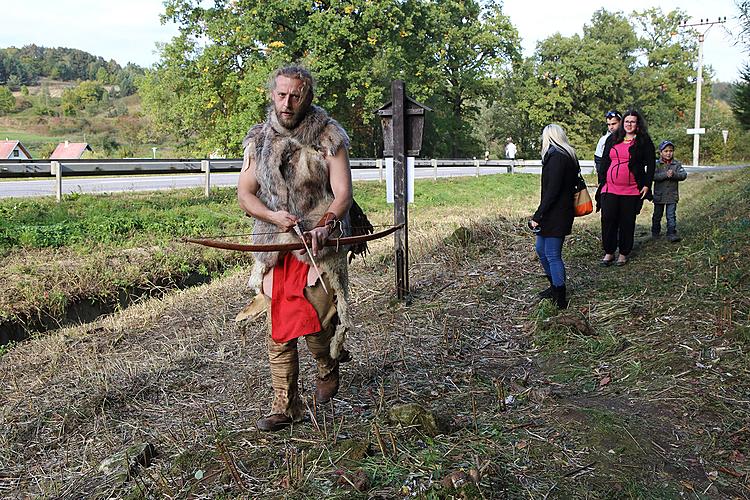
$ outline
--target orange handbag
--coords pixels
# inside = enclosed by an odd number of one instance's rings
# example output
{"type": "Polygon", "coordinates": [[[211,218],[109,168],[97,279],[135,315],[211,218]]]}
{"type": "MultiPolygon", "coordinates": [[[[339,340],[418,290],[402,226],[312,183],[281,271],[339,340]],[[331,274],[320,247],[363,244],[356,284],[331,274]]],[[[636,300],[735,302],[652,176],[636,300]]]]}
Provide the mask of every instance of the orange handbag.
{"type": "Polygon", "coordinates": [[[574,213],[576,217],[584,216],[593,213],[593,204],[584,179],[579,173],[578,180],[576,184],[573,197],[574,213]]]}

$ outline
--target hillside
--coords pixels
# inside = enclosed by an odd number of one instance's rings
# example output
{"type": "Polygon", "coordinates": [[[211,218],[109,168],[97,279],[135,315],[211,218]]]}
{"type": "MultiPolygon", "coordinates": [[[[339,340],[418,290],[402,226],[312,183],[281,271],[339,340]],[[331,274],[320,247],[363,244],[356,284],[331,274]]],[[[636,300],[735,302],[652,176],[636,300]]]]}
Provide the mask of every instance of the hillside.
{"type": "Polygon", "coordinates": [[[63,113],[64,97],[55,97],[75,90],[80,84],[44,79],[39,85],[27,87],[28,94],[15,93],[16,107],[13,112],[0,117],[0,138],[21,141],[31,153],[34,159],[46,159],[58,143],[67,140],[74,142],[88,142],[94,150],[92,157],[101,158],[152,157],[152,147],[157,147],[159,157],[172,157],[174,153],[173,141],[154,128],[141,112],[141,101],[137,94],[121,97],[109,97],[109,89],[116,94],[116,86],[101,86],[103,94],[97,101],[86,104],[79,110],[73,113],[63,113]]]}
{"type": "Polygon", "coordinates": [[[66,329],[13,346],[0,359],[0,460],[4,465],[0,489],[7,498],[52,497],[392,498],[396,497],[459,498],[747,498],[750,448],[750,370],[750,268],[744,254],[750,243],[750,177],[747,170],[728,174],[691,175],[681,194],[679,222],[684,241],[677,244],[646,239],[649,204],[638,218],[637,246],[628,267],[600,269],[597,215],[578,220],[565,248],[573,307],[560,315],[533,297],[544,285],[524,222],[537,196],[506,206],[483,191],[480,205],[426,204],[415,210],[411,305],[395,303],[390,295],[393,279],[388,243],[375,248],[371,258],[352,267],[352,309],[357,330],[347,342],[354,358],[342,367],[343,389],[330,406],[316,406],[310,398],[313,365],[302,347],[304,393],[310,409],[306,423],[273,435],[256,432],[253,422],[267,410],[270,398],[264,323],[234,323],[233,316],[248,301],[245,269],[203,286],[143,303],[83,327],[66,329]],[[107,458],[128,450],[131,468],[110,473],[102,465],[107,458]],[[445,238],[459,223],[467,227],[462,238],[445,238]]]}
{"type": "Polygon", "coordinates": [[[39,47],[32,45],[19,49],[14,47],[0,49],[0,94],[5,93],[5,97],[0,96],[0,137],[21,141],[31,153],[33,158],[42,159],[47,157],[58,143],[66,140],[90,143],[95,158],[127,157],[152,157],[152,147],[157,147],[162,156],[169,156],[172,149],[163,142],[167,139],[142,116],[140,99],[135,93],[137,80],[145,70],[132,64],[122,67],[116,63],[76,49],[39,47]]]}

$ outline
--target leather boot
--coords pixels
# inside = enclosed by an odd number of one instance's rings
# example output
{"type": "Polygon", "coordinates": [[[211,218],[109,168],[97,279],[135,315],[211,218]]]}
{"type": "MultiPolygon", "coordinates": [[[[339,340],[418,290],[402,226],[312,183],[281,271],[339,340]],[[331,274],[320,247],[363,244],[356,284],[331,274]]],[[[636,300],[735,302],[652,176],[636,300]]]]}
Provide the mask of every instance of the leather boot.
{"type": "Polygon", "coordinates": [[[554,295],[553,299],[558,309],[566,309],[568,306],[568,301],[566,295],[566,287],[567,286],[563,285],[558,287],[553,285],[553,291],[554,295]]]}
{"type": "Polygon", "coordinates": [[[316,387],[316,402],[320,404],[326,403],[332,399],[337,394],[339,387],[339,368],[337,364],[335,369],[330,372],[325,378],[318,377],[316,387]]]}
{"type": "Polygon", "coordinates": [[[287,415],[281,414],[272,414],[258,420],[256,424],[258,429],[265,432],[276,432],[292,425],[293,419],[287,415]]]}
{"type": "Polygon", "coordinates": [[[550,284],[550,286],[546,289],[538,293],[537,296],[540,299],[549,299],[554,297],[552,278],[548,275],[546,275],[546,277],[550,284]]]}

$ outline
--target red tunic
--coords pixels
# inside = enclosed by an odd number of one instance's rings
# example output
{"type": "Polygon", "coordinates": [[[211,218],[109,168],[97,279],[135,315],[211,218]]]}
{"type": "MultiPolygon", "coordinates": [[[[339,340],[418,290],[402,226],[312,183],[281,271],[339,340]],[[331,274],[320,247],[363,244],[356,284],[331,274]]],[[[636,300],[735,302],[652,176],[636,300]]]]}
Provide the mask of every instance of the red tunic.
{"type": "Polygon", "coordinates": [[[320,320],[314,308],[304,295],[304,290],[307,284],[307,277],[310,266],[294,257],[291,253],[287,253],[284,258],[279,260],[273,270],[273,284],[271,308],[271,337],[277,343],[283,343],[301,336],[319,332],[321,328],[320,320]]]}

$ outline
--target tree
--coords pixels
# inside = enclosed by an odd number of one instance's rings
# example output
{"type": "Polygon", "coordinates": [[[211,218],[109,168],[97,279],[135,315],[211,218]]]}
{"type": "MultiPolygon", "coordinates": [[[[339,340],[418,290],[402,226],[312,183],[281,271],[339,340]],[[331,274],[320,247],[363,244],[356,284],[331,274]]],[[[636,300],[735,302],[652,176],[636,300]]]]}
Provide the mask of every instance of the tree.
{"type": "MultiPolygon", "coordinates": [[[[518,34],[507,16],[503,15],[499,3],[451,0],[438,0],[431,4],[427,51],[432,60],[425,68],[426,76],[429,80],[437,83],[430,103],[436,111],[435,121],[437,133],[433,135],[442,147],[436,147],[438,153],[456,157],[478,152],[472,136],[471,120],[478,114],[480,101],[493,100],[498,93],[493,76],[499,74],[503,68],[520,59],[518,34]]],[[[484,145],[479,145],[483,152],[484,145]]]]}
{"type": "MultiPolygon", "coordinates": [[[[733,90],[731,98],[731,108],[736,118],[745,130],[750,130],[750,64],[746,63],[740,73],[740,80],[733,86],[733,90]]],[[[739,17],[741,25],[741,31],[739,39],[750,49],[750,0],[738,0],[736,4],[740,13],[739,17]]]]}
{"type": "Polygon", "coordinates": [[[745,130],[750,130],[750,65],[746,64],[740,74],[740,81],[735,84],[733,88],[733,92],[731,100],[731,108],[736,118],[745,130]]]}
{"type": "Polygon", "coordinates": [[[15,107],[15,98],[12,93],[10,89],[6,86],[0,86],[0,115],[6,114],[12,111],[15,107]]]}
{"type": "Polygon", "coordinates": [[[373,112],[388,99],[391,79],[402,78],[414,98],[439,107],[441,113],[459,118],[459,127],[440,116],[431,127],[441,138],[426,142],[436,147],[472,138],[462,116],[471,113],[476,99],[487,94],[493,65],[517,47],[515,32],[494,2],[462,2],[451,0],[354,0],[350,1],[246,0],[228,3],[218,0],[208,9],[198,0],[168,0],[164,18],[180,25],[180,35],[163,48],[161,61],[138,83],[145,109],[159,125],[196,146],[194,152],[206,153],[219,148],[226,154],[238,154],[240,141],[249,126],[264,119],[267,98],[266,79],[271,70],[285,62],[298,61],[308,66],[317,78],[317,101],[342,123],[351,135],[353,155],[375,155],[377,128],[373,112]],[[475,85],[478,78],[485,83],[475,85]]]}
{"type": "MultiPolygon", "coordinates": [[[[680,25],[690,18],[679,9],[666,14],[659,8],[653,8],[642,12],[634,12],[633,18],[640,31],[639,44],[646,63],[638,67],[634,74],[633,82],[634,98],[632,104],[643,112],[648,119],[649,126],[655,135],[664,130],[674,127],[676,121],[687,126],[694,103],[696,90],[694,65],[697,60],[696,33],[692,30],[680,29],[680,25]]],[[[710,82],[709,69],[705,68],[704,81],[710,82]]],[[[704,93],[706,100],[710,98],[710,90],[704,93]]]]}
{"type": "Polygon", "coordinates": [[[94,110],[102,100],[105,95],[105,91],[100,83],[92,81],[83,81],[78,86],[64,91],[61,97],[61,110],[64,115],[74,116],[80,111],[86,108],[90,110],[94,110]]]}

